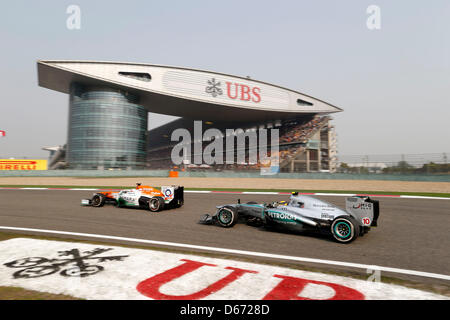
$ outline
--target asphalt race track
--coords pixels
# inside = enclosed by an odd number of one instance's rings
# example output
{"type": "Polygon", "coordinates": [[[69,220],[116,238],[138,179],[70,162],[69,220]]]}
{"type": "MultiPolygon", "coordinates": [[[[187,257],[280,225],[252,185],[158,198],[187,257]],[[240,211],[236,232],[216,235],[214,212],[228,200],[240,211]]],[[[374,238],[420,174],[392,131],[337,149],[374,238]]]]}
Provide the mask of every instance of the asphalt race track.
{"type": "MultiPolygon", "coordinates": [[[[185,204],[182,208],[153,213],[146,210],[121,208],[110,206],[98,208],[80,206],[80,199],[92,197],[91,191],[47,190],[0,190],[0,225],[4,226],[43,229],[126,237],[216,247],[277,254],[358,263],[450,275],[450,252],[449,248],[450,218],[449,200],[384,198],[380,197],[380,212],[379,226],[350,244],[339,244],[326,237],[320,235],[277,232],[244,224],[238,224],[229,229],[219,227],[197,224],[202,213],[214,213],[216,205],[236,202],[239,197],[242,202],[250,201],[265,202],[288,199],[289,195],[262,195],[219,193],[210,194],[194,193],[185,193],[185,204]]],[[[344,208],[345,197],[319,197],[344,208]]],[[[428,278],[422,280],[431,283],[445,283],[445,280],[428,278]]],[[[402,275],[398,278],[418,280],[415,276],[402,275]]],[[[251,258],[256,262],[265,260],[262,258],[251,258]]],[[[334,265],[326,269],[338,269],[334,265]]]]}

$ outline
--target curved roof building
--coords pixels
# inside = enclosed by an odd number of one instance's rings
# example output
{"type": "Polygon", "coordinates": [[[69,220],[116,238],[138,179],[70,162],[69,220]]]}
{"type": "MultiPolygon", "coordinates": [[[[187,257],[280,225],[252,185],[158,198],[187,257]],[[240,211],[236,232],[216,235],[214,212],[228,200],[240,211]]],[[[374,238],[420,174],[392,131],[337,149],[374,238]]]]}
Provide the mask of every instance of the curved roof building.
{"type": "Polygon", "coordinates": [[[295,117],[338,112],[342,109],[318,99],[299,92],[256,80],[214,72],[184,68],[135,63],[87,61],[49,61],[39,60],[37,64],[39,86],[65,93],[70,95],[69,129],[67,153],[67,160],[70,168],[92,168],[111,167],[143,168],[145,164],[147,133],[147,112],[157,113],[198,120],[237,122],[260,122],[287,119],[295,117]]]}

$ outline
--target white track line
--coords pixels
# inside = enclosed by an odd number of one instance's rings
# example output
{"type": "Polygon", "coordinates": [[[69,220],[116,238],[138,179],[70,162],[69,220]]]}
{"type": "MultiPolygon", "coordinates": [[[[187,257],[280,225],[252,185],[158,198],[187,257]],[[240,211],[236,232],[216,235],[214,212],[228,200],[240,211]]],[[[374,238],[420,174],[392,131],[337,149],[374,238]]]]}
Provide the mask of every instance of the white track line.
{"type": "Polygon", "coordinates": [[[148,244],[169,246],[176,247],[194,249],[205,250],[217,252],[259,257],[314,263],[349,267],[354,268],[370,270],[378,270],[382,271],[423,277],[440,279],[450,281],[450,276],[441,274],[431,273],[419,271],[363,264],[320,259],[300,257],[249,251],[194,245],[161,241],[132,238],[112,236],[92,234],[71,232],[39,229],[0,226],[0,229],[18,231],[28,231],[32,232],[54,234],[75,236],[95,238],[99,239],[116,240],[148,244]]]}
{"type": "MultiPolygon", "coordinates": [[[[231,191],[196,190],[186,190],[183,192],[188,193],[229,194],[242,194],[265,195],[285,195],[290,194],[287,192],[281,192],[245,191],[241,192],[231,191]]],[[[89,191],[110,190],[114,189],[106,189],[84,188],[51,188],[29,187],[18,188],[6,187],[0,187],[0,190],[57,190],[80,191],[89,191]]],[[[440,197],[424,196],[402,195],[393,195],[373,194],[369,194],[359,193],[373,197],[393,198],[398,199],[402,198],[405,199],[420,199],[443,200],[450,200],[450,197],[440,197]]],[[[324,193],[320,192],[316,193],[300,193],[299,194],[311,195],[316,196],[335,196],[346,197],[355,196],[359,194],[333,193],[324,193]]]]}
{"type": "Polygon", "coordinates": [[[450,198],[442,197],[438,197],[422,196],[416,196],[404,195],[400,195],[400,198],[413,199],[433,199],[444,200],[450,200],[450,198]]]}
{"type": "Polygon", "coordinates": [[[241,193],[244,194],[250,194],[263,195],[274,194],[276,195],[280,193],[278,192],[257,192],[245,191],[241,193]]]}
{"type": "Polygon", "coordinates": [[[345,196],[349,197],[354,196],[357,194],[353,194],[337,193],[316,193],[313,195],[328,196],[345,196]]]}

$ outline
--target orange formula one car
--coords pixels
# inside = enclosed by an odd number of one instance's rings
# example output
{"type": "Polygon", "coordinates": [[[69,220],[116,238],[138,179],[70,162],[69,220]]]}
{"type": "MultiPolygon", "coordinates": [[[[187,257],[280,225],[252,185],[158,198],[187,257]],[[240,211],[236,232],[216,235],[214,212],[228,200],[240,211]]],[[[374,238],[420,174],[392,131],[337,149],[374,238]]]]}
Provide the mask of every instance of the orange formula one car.
{"type": "Polygon", "coordinates": [[[127,189],[116,192],[110,191],[94,193],[93,197],[90,199],[82,199],[81,204],[85,206],[101,207],[107,204],[113,204],[119,207],[137,207],[147,209],[153,212],[157,212],[164,209],[177,208],[181,207],[184,203],[184,186],[162,186],[161,190],[148,186],[143,186],[138,182],[135,189],[127,189]]]}

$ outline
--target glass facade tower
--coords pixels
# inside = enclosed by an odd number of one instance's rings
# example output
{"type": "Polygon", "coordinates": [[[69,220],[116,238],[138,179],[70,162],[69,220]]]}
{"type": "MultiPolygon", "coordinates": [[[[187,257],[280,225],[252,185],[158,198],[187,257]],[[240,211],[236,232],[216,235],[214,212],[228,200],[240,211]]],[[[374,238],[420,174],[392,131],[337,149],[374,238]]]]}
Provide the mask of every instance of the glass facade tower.
{"type": "Polygon", "coordinates": [[[69,111],[69,124],[67,154],[66,159],[70,169],[144,169],[146,160],[147,110],[139,104],[139,97],[121,90],[105,87],[89,87],[75,83],[71,85],[69,111]]]}

